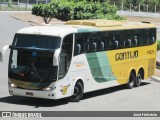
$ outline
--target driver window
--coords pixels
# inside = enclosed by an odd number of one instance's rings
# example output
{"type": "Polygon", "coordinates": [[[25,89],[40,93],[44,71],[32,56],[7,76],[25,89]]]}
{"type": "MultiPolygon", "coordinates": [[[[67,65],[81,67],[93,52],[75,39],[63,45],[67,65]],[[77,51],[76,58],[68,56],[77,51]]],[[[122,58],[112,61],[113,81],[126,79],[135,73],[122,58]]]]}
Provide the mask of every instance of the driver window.
{"type": "Polygon", "coordinates": [[[71,35],[69,35],[65,37],[62,43],[62,46],[60,55],[59,70],[59,79],[63,78],[66,74],[70,66],[72,55],[73,41],[73,34],[71,35]]]}

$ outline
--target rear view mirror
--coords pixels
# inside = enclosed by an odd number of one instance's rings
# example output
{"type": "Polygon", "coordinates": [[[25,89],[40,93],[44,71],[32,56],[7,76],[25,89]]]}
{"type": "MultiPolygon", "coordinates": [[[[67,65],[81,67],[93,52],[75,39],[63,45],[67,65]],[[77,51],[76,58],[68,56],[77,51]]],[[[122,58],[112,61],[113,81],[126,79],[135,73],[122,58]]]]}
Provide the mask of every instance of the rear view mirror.
{"type": "Polygon", "coordinates": [[[1,50],[0,48],[0,62],[3,62],[4,60],[4,56],[6,51],[9,47],[9,45],[5,45],[1,50]]]}
{"type": "Polygon", "coordinates": [[[59,64],[59,56],[61,51],[60,48],[56,50],[54,54],[53,61],[53,66],[58,66],[59,64]]]}

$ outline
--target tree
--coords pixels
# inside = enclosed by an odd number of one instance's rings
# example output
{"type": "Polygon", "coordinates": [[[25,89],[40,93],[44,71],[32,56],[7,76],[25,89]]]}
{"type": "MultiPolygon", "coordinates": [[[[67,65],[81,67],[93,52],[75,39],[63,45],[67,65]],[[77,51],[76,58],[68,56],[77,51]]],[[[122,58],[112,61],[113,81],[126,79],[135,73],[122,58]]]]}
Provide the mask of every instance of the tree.
{"type": "Polygon", "coordinates": [[[49,23],[50,20],[54,17],[60,20],[65,21],[69,20],[86,19],[119,19],[124,19],[124,18],[118,15],[116,15],[117,8],[112,5],[109,5],[108,2],[97,1],[77,0],[59,0],[55,1],[55,0],[48,4],[47,5],[45,4],[37,5],[33,6],[32,10],[32,14],[37,16],[41,16],[45,22],[45,23],[49,23]]]}
{"type": "Polygon", "coordinates": [[[37,16],[41,16],[46,24],[48,24],[54,16],[53,11],[54,7],[53,9],[51,4],[41,4],[39,5],[34,5],[32,9],[32,14],[37,16]]]}

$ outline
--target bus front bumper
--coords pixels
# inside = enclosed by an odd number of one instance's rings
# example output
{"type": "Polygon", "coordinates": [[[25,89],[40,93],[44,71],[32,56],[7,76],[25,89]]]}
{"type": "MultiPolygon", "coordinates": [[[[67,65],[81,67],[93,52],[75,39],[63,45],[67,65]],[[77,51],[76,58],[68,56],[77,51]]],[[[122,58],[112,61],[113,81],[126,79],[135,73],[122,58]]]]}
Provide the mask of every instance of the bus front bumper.
{"type": "Polygon", "coordinates": [[[56,95],[54,90],[50,91],[46,90],[28,90],[24,89],[16,88],[9,86],[9,91],[10,95],[21,96],[31,97],[38,98],[53,99],[57,99],[56,95]]]}

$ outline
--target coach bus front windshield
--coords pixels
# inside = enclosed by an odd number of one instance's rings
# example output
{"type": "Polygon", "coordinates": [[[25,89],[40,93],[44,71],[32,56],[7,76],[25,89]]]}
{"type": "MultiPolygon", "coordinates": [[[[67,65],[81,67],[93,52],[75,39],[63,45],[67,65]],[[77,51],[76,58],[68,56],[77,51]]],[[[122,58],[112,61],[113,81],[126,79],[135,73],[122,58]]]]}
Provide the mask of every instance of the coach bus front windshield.
{"type": "Polygon", "coordinates": [[[16,34],[12,45],[11,48],[10,58],[9,63],[9,78],[21,81],[32,82],[52,82],[56,80],[57,76],[57,66],[53,66],[53,60],[54,52],[60,47],[61,39],[60,37],[49,36],[39,35],[28,35],[16,34]]]}

